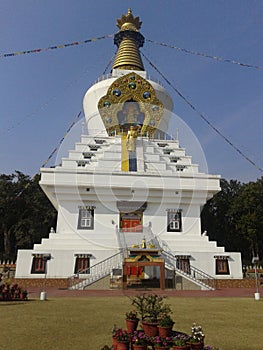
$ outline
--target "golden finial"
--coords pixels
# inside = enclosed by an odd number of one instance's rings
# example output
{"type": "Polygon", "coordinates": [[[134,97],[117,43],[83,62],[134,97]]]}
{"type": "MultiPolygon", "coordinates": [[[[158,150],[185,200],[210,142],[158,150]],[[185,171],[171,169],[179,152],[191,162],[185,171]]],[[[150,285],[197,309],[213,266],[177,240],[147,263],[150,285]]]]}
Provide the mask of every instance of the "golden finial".
{"type": "Polygon", "coordinates": [[[146,241],[145,236],[142,240],[141,248],[144,249],[146,249],[146,241]]]}
{"type": "Polygon", "coordinates": [[[121,31],[125,30],[129,30],[138,31],[141,27],[142,22],[139,19],[139,17],[134,17],[132,13],[132,11],[129,7],[127,14],[122,16],[120,19],[117,19],[117,26],[121,31]]]}

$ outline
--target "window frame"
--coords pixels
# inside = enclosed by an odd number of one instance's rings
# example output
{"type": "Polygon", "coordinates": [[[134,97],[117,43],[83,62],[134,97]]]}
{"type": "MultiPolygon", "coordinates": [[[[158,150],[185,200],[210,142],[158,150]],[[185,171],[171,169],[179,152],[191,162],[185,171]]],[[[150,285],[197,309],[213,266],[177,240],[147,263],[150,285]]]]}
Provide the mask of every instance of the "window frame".
{"type": "Polygon", "coordinates": [[[82,230],[93,230],[94,228],[94,207],[79,207],[77,229],[82,230]]]}
{"type": "Polygon", "coordinates": [[[228,257],[224,256],[215,256],[215,274],[218,275],[230,275],[230,270],[228,257]]]}
{"type": "Polygon", "coordinates": [[[90,260],[91,254],[76,254],[75,256],[74,273],[75,274],[90,274],[90,260]],[[80,272],[84,270],[89,270],[86,272],[80,272]]]}
{"type": "Polygon", "coordinates": [[[44,274],[46,273],[47,261],[48,260],[44,259],[42,255],[36,255],[38,256],[33,256],[33,258],[31,266],[31,274],[44,274]]]}
{"type": "Polygon", "coordinates": [[[180,270],[188,274],[192,273],[191,272],[190,258],[187,256],[183,256],[181,257],[176,257],[176,267],[180,270]]]}
{"type": "Polygon", "coordinates": [[[167,212],[167,232],[182,232],[182,210],[180,209],[174,210],[168,209],[167,212]],[[174,227],[172,227],[173,225],[174,225],[174,227]],[[176,224],[176,227],[175,225],[174,224],[176,224]]]}

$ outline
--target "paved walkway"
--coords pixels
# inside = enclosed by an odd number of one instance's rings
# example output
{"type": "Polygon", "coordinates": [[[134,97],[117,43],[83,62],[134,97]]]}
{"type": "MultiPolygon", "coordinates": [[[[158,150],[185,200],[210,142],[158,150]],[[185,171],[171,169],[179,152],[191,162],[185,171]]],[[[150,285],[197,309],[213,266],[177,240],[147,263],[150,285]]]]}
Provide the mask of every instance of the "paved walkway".
{"type": "MultiPolygon", "coordinates": [[[[140,293],[147,293],[164,295],[170,297],[245,297],[254,298],[255,289],[251,288],[230,288],[220,289],[213,291],[187,290],[173,290],[169,289],[165,290],[153,289],[140,289],[118,290],[72,290],[53,288],[46,288],[47,298],[60,297],[66,297],[70,298],[75,297],[110,297],[129,296],[136,295],[140,293]]],[[[28,293],[29,299],[34,299],[39,298],[41,293],[42,289],[41,287],[28,287],[28,293]]],[[[263,298],[263,290],[261,287],[259,291],[263,298]]]]}

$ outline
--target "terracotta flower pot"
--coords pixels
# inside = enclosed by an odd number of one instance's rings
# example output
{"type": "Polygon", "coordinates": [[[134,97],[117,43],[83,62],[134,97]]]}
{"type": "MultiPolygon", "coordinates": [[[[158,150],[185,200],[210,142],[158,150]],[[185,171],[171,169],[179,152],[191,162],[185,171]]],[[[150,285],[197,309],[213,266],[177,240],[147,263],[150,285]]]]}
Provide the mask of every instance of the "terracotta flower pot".
{"type": "Polygon", "coordinates": [[[165,338],[171,336],[172,332],[172,328],[173,328],[172,326],[168,327],[164,327],[158,326],[158,329],[159,335],[161,338],[165,338]]]}
{"type": "Polygon", "coordinates": [[[132,320],[126,319],[126,326],[128,333],[132,333],[136,330],[138,325],[139,319],[136,319],[132,320]]]}
{"type": "Polygon", "coordinates": [[[112,337],[112,345],[114,350],[117,350],[117,339],[114,337],[112,337]]]}
{"type": "Polygon", "coordinates": [[[183,345],[185,346],[181,345],[183,346],[175,345],[173,346],[173,350],[189,350],[189,349],[188,345],[183,345]]]}
{"type": "Polygon", "coordinates": [[[188,345],[190,350],[203,350],[204,346],[204,343],[202,342],[190,343],[189,341],[188,345]]]}
{"type": "Polygon", "coordinates": [[[154,323],[142,322],[142,326],[145,333],[145,335],[150,336],[157,336],[158,334],[158,330],[157,323],[154,323]]]}
{"type": "Polygon", "coordinates": [[[117,344],[117,350],[129,350],[129,341],[122,341],[124,342],[118,341],[117,344]]]}
{"type": "Polygon", "coordinates": [[[147,350],[147,345],[139,345],[133,344],[133,350],[147,350]]]}

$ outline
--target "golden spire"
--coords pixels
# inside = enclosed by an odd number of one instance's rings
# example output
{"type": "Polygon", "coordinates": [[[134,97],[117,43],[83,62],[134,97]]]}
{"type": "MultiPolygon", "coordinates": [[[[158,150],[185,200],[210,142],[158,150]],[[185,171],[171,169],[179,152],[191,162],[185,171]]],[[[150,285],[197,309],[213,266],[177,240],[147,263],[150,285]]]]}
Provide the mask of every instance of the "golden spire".
{"type": "Polygon", "coordinates": [[[117,27],[119,28],[119,32],[114,36],[114,42],[118,47],[118,51],[115,58],[112,69],[142,70],[144,70],[144,68],[140,54],[139,48],[143,46],[144,42],[144,37],[140,34],[139,30],[141,26],[142,22],[140,22],[139,17],[134,17],[132,13],[131,9],[128,9],[128,13],[117,20],[117,27]]]}
{"type": "Polygon", "coordinates": [[[134,18],[132,14],[132,12],[130,8],[129,7],[127,15],[122,15],[121,19],[117,19],[117,27],[121,30],[129,30],[138,31],[141,27],[142,22],[139,21],[139,17],[134,18]]]}

